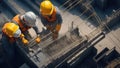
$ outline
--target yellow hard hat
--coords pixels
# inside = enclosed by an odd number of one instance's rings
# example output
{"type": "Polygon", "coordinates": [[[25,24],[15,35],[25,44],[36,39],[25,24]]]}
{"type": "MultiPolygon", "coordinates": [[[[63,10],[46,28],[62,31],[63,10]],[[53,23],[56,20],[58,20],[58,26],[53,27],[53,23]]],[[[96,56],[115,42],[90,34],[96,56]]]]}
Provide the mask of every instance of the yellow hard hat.
{"type": "Polygon", "coordinates": [[[46,1],[41,2],[40,7],[40,12],[44,15],[51,15],[53,13],[54,7],[52,3],[48,0],[44,0],[46,1]]]}
{"type": "Polygon", "coordinates": [[[20,36],[21,32],[19,29],[19,26],[13,23],[9,22],[5,24],[3,28],[3,29],[8,36],[10,37],[14,37],[14,35],[17,36],[15,35],[19,33],[20,36]]]}

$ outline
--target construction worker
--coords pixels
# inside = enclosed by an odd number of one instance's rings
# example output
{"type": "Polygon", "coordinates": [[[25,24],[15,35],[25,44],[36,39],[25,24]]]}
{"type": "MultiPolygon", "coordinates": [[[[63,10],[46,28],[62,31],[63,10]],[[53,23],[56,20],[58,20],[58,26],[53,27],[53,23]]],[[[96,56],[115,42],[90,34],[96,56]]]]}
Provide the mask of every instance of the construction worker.
{"type": "Polygon", "coordinates": [[[38,44],[40,41],[40,37],[39,36],[41,31],[39,31],[38,26],[37,27],[38,23],[36,23],[37,19],[37,17],[33,12],[29,11],[29,12],[24,13],[26,14],[21,15],[19,14],[15,16],[12,20],[18,24],[22,32],[22,34],[23,32],[25,36],[28,36],[28,29],[32,28],[36,31],[37,35],[37,38],[35,40],[38,44]]]}
{"type": "Polygon", "coordinates": [[[58,36],[58,34],[61,28],[62,20],[62,19],[59,9],[52,4],[49,0],[45,0],[41,2],[40,5],[40,13],[41,21],[44,25],[45,27],[46,25],[47,30],[51,31],[53,34],[53,39],[56,39],[58,36]]]}
{"type": "MultiPolygon", "coordinates": [[[[14,23],[10,22],[7,23],[6,22],[2,29],[3,35],[8,37],[9,38],[9,42],[12,43],[14,43],[16,39],[14,38],[19,38],[20,37],[21,38],[23,43],[26,44],[28,44],[28,40],[25,39],[23,33],[22,35],[20,28],[19,30],[19,26],[14,23]]],[[[3,37],[3,36],[2,35],[2,37],[3,37]]]]}
{"type": "Polygon", "coordinates": [[[2,40],[1,38],[3,50],[5,54],[7,57],[5,60],[8,59],[8,63],[9,62],[12,64],[15,59],[15,51],[16,53],[15,49],[17,48],[15,48],[17,44],[16,41],[17,40],[23,40],[21,41],[25,44],[28,44],[28,40],[24,38],[24,35],[22,34],[20,28],[19,30],[19,26],[14,23],[10,22],[8,22],[4,24],[2,30],[2,40]]]}

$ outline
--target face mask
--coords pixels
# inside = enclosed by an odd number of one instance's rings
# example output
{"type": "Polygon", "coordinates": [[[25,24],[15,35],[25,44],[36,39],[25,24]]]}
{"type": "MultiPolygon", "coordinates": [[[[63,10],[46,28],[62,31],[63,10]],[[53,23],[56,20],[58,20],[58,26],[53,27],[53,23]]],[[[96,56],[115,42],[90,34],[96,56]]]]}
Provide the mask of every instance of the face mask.
{"type": "Polygon", "coordinates": [[[15,39],[16,38],[20,37],[21,31],[19,28],[14,34],[15,39]]]}

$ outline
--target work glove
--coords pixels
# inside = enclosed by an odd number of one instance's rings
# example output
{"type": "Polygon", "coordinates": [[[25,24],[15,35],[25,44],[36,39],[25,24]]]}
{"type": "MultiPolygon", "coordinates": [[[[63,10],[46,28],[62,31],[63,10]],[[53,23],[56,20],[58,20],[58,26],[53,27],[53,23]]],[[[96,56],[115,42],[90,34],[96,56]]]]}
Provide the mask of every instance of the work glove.
{"type": "Polygon", "coordinates": [[[57,24],[55,29],[58,33],[59,32],[61,28],[61,24],[57,24]]]}
{"type": "Polygon", "coordinates": [[[23,44],[27,45],[29,43],[27,39],[23,38],[22,39],[23,44]]]}
{"type": "Polygon", "coordinates": [[[36,39],[35,38],[36,43],[40,43],[41,39],[40,40],[39,34],[36,39]]]}
{"type": "Polygon", "coordinates": [[[22,40],[23,44],[27,45],[29,43],[27,39],[24,38],[24,34],[21,34],[20,37],[22,40]]]}
{"type": "Polygon", "coordinates": [[[46,25],[47,30],[53,31],[53,27],[48,25],[46,25]]]}
{"type": "Polygon", "coordinates": [[[57,39],[58,37],[58,33],[61,27],[61,24],[57,24],[54,30],[52,31],[53,35],[53,40],[57,39]]]}
{"type": "Polygon", "coordinates": [[[58,31],[54,30],[52,33],[53,33],[53,37],[52,35],[53,39],[54,40],[58,38],[58,31]]]}

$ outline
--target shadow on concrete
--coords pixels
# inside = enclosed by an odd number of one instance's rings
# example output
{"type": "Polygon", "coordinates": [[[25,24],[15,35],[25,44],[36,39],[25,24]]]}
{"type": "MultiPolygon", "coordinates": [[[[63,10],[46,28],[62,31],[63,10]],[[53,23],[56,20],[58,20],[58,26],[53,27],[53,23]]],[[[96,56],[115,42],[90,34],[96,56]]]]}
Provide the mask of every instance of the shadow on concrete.
{"type": "Polygon", "coordinates": [[[97,64],[93,59],[93,57],[97,54],[97,50],[98,49],[94,48],[93,49],[89,56],[85,57],[87,58],[85,59],[80,63],[79,63],[73,68],[97,68],[97,64]]]}

